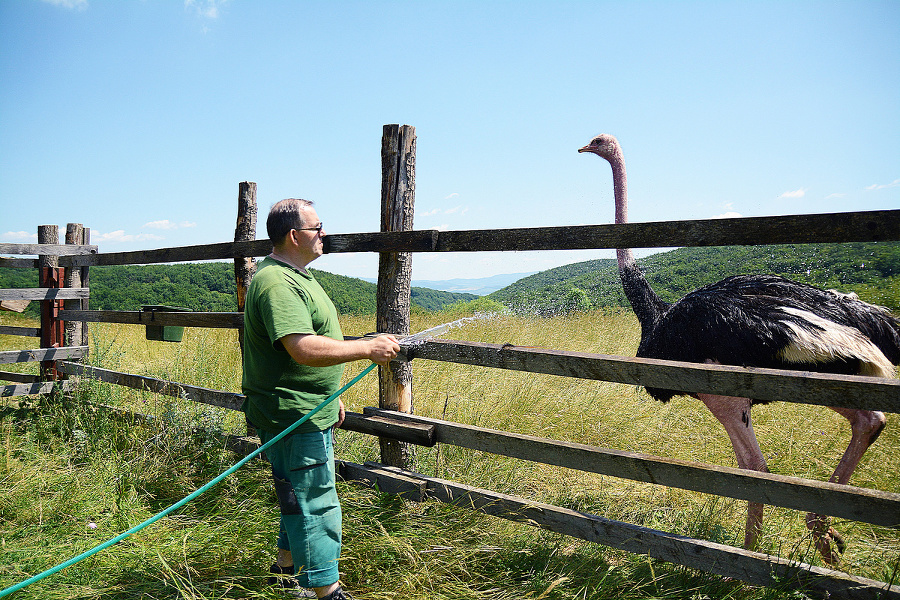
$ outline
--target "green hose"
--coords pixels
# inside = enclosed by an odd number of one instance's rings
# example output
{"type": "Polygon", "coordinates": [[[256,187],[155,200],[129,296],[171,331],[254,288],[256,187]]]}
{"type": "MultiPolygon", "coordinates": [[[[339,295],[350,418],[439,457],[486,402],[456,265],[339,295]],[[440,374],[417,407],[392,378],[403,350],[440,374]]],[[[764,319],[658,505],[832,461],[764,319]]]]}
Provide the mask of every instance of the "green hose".
{"type": "Polygon", "coordinates": [[[256,456],[287,435],[356,383],[378,365],[373,363],[303,417],[214,479],[188,496],[172,505],[161,512],[123,533],[63,563],[10,587],[0,591],[0,598],[11,594],[83,560],[113,545],[173,512],[204,493],[229,475],[233,473],[256,456]]]}

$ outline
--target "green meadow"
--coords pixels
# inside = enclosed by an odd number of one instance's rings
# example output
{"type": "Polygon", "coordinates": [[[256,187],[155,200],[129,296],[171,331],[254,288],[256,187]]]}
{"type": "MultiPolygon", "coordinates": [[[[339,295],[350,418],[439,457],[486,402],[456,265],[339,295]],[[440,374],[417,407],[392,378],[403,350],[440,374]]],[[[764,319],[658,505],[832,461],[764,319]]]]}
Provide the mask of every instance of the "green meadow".
{"type": "MultiPolygon", "coordinates": [[[[97,382],[84,381],[68,396],[3,399],[0,410],[0,588],[6,588],[84,552],[147,519],[205,484],[240,458],[225,448],[223,435],[245,433],[243,414],[97,382]],[[97,404],[153,416],[147,420],[128,419],[97,404]]],[[[358,599],[522,599],[805,598],[802,593],[756,587],[432,501],[414,503],[351,483],[338,483],[344,509],[343,585],[358,599]]],[[[683,397],[661,405],[633,386],[417,360],[413,362],[414,411],[418,414],[480,426],[615,449],[736,467],[731,445],[720,426],[698,401],[683,397]]],[[[127,598],[168,599],[283,598],[265,582],[273,560],[278,509],[266,462],[256,460],[183,509],[121,542],[12,596],[24,599],[127,598]]],[[[415,449],[416,472],[666,531],[739,546],[743,538],[745,502],[531,463],[448,446],[415,449]]],[[[148,342],[139,326],[91,324],[90,365],[239,393],[240,355],[236,331],[187,328],[183,343],[148,342]]],[[[630,310],[603,309],[550,317],[503,314],[468,322],[443,338],[634,356],[640,329],[630,310]]],[[[850,439],[847,421],[826,408],[775,402],[754,409],[754,427],[772,472],[826,481],[850,439]]],[[[837,519],[835,526],[849,542],[841,569],[855,575],[896,583],[900,578],[900,531],[837,519]]],[[[815,552],[801,512],[767,506],[761,550],[824,567],[815,552]]],[[[888,427],[866,455],[851,483],[900,494],[900,421],[890,413],[888,427]]],[[[337,457],[354,462],[379,461],[377,438],[344,431],[337,434],[337,457]]],[[[377,405],[377,377],[370,374],[342,396],[349,411],[377,405]]],[[[459,305],[453,310],[414,313],[411,330],[418,331],[467,315],[459,305]]],[[[355,336],[374,329],[374,316],[343,316],[344,333],[355,336]]],[[[2,350],[37,346],[35,339],[0,336],[2,350]]],[[[29,325],[21,316],[0,312],[2,324],[29,325]]],[[[36,372],[36,364],[3,366],[5,370],[36,372]]],[[[347,380],[368,365],[354,362],[344,372],[347,380]]]]}

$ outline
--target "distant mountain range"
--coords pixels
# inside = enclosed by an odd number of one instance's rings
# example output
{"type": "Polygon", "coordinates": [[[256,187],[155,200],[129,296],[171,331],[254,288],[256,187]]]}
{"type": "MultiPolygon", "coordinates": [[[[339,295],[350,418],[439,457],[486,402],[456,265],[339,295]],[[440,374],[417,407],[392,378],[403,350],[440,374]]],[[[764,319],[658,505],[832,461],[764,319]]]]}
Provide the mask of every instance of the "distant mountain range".
{"type": "MultiPolygon", "coordinates": [[[[536,274],[538,272],[529,272],[527,273],[503,274],[481,278],[458,278],[446,280],[412,280],[412,286],[453,293],[466,293],[481,296],[487,295],[504,288],[523,278],[536,274]]],[[[375,284],[378,279],[370,278],[363,279],[375,284]]]]}

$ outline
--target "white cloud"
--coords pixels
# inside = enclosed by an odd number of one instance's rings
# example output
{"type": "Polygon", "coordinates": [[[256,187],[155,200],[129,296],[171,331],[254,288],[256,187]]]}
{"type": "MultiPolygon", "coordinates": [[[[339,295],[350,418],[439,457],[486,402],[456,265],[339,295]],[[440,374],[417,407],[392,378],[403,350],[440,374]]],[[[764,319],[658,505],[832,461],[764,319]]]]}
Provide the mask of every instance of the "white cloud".
{"type": "Polygon", "coordinates": [[[447,200],[458,197],[461,195],[458,193],[454,192],[445,197],[444,200],[447,200]]]}
{"type": "Polygon", "coordinates": [[[0,240],[9,243],[37,243],[37,233],[30,233],[23,231],[8,231],[0,235],[0,240]]]}
{"type": "Polygon", "coordinates": [[[884,189],[889,188],[900,187],[900,179],[896,179],[890,183],[886,184],[874,184],[865,188],[865,189],[870,191],[884,189]]]}
{"type": "Polygon", "coordinates": [[[457,213],[464,216],[470,208],[460,205],[447,209],[437,208],[427,211],[416,213],[420,217],[428,217],[436,215],[449,215],[457,213]]]}
{"type": "Polygon", "coordinates": [[[167,230],[196,227],[196,223],[192,222],[184,221],[180,223],[174,223],[166,219],[167,220],[161,220],[144,223],[143,228],[160,229],[167,230]]]}
{"type": "Polygon", "coordinates": [[[210,19],[217,19],[219,15],[219,10],[221,6],[225,4],[228,0],[185,0],[185,9],[194,11],[199,17],[210,19]]]}
{"type": "Polygon", "coordinates": [[[846,197],[846,193],[832,193],[825,197],[826,200],[831,199],[838,199],[846,197]]]}
{"type": "Polygon", "coordinates": [[[71,10],[77,10],[82,11],[88,8],[88,0],[43,0],[45,3],[71,10]]]}
{"type": "Polygon", "coordinates": [[[739,213],[734,211],[728,211],[728,212],[718,215],[709,218],[715,219],[734,218],[741,218],[744,216],[739,213]]]}
{"type": "Polygon", "coordinates": [[[159,241],[165,238],[152,234],[125,234],[124,230],[118,230],[107,233],[92,232],[92,243],[106,242],[113,243],[123,243],[143,241],[159,241]]]}
{"type": "Polygon", "coordinates": [[[779,198],[791,198],[791,199],[804,197],[806,192],[806,188],[800,188],[800,189],[793,191],[786,192],[780,195],[779,198]]]}

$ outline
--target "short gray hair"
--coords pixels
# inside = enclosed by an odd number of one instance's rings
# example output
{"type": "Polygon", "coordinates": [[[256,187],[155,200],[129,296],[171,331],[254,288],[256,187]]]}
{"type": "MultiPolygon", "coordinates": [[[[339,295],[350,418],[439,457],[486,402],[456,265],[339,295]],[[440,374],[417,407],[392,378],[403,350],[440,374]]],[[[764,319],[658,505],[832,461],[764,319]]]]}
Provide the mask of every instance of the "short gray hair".
{"type": "Polygon", "coordinates": [[[308,200],[296,198],[288,198],[278,202],[271,207],[266,224],[267,231],[270,241],[276,246],[280,245],[292,229],[300,229],[304,226],[302,210],[313,206],[313,202],[308,200]]]}

